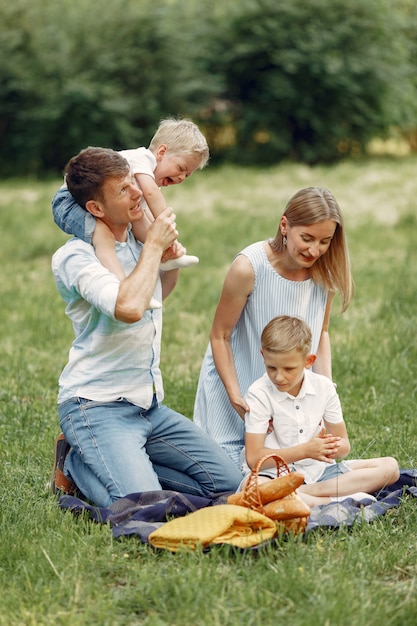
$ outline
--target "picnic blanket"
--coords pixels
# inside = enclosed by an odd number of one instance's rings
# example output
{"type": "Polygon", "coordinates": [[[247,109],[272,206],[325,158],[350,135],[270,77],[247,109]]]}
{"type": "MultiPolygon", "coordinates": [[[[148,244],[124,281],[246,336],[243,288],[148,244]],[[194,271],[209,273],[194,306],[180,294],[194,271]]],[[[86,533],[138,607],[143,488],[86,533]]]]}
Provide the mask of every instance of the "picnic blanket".
{"type": "MultiPolygon", "coordinates": [[[[94,521],[100,523],[108,523],[115,538],[123,536],[135,536],[145,543],[149,543],[149,535],[159,529],[172,518],[181,517],[204,508],[226,504],[227,494],[212,499],[166,490],[130,494],[115,501],[109,508],[96,507],[75,496],[64,495],[59,498],[59,506],[76,514],[86,514],[94,521]]],[[[320,527],[337,528],[343,526],[351,526],[357,523],[368,523],[385,514],[388,510],[401,504],[402,497],[407,494],[417,498],[417,469],[402,469],[397,482],[376,494],[377,500],[365,505],[351,498],[338,502],[312,508],[305,533],[320,527]]]]}

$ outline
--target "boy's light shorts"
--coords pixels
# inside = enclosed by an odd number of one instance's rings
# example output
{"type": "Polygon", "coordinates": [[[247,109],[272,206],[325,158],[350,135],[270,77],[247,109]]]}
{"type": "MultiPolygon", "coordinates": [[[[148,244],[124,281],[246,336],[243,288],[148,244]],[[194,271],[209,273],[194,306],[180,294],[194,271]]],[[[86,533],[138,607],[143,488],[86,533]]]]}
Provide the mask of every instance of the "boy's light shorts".
{"type": "Polygon", "coordinates": [[[341,462],[334,463],[326,466],[322,475],[316,482],[319,482],[331,479],[353,470],[349,466],[349,462],[343,461],[339,461],[341,462]]]}

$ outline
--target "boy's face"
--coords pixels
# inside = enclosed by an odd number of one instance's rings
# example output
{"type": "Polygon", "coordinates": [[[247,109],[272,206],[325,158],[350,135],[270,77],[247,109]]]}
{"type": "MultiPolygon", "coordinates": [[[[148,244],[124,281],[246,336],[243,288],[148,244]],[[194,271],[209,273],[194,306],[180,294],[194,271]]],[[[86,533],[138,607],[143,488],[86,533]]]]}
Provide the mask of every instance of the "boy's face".
{"type": "Polygon", "coordinates": [[[164,144],[159,146],[156,152],[157,165],[154,171],[155,179],[158,186],[161,187],[182,183],[188,177],[199,167],[200,163],[197,157],[190,155],[179,155],[169,152],[164,144]]]}
{"type": "Polygon", "coordinates": [[[301,388],[304,376],[304,369],[312,366],[315,360],[315,355],[310,354],[306,356],[297,350],[293,350],[288,352],[273,352],[261,349],[268,377],[279,391],[288,393],[293,396],[297,396],[301,388]]]}

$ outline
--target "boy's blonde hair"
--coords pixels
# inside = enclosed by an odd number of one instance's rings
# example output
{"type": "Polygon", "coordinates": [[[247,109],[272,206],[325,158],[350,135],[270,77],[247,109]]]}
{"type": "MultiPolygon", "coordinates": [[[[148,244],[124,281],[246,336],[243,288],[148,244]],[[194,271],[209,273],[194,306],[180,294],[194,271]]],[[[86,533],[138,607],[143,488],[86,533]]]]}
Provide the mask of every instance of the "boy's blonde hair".
{"type": "MultiPolygon", "coordinates": [[[[353,280],[351,274],[349,255],[344,230],[343,217],[337,201],[327,188],[311,187],[300,190],[288,202],[283,215],[287,217],[288,226],[306,226],[329,220],[336,221],[336,229],[330,245],[326,253],[317,260],[311,267],[311,277],[314,282],[320,284],[329,292],[339,291],[342,302],[342,312],[346,310],[353,295],[353,280]]],[[[282,253],[285,247],[280,225],[274,239],[270,241],[270,246],[275,252],[282,253]]]]}
{"type": "Polygon", "coordinates": [[[312,336],[310,328],[308,324],[299,318],[288,316],[279,316],[272,319],[265,327],[261,336],[261,346],[264,351],[279,353],[284,353],[296,350],[300,352],[304,357],[311,353],[312,336]]]}
{"type": "Polygon", "coordinates": [[[198,169],[202,169],[206,166],[209,159],[209,149],[206,139],[199,129],[197,125],[190,120],[186,119],[179,119],[169,118],[161,121],[150,143],[149,148],[153,153],[162,144],[167,145],[167,152],[177,155],[195,156],[199,161],[198,169]]]}

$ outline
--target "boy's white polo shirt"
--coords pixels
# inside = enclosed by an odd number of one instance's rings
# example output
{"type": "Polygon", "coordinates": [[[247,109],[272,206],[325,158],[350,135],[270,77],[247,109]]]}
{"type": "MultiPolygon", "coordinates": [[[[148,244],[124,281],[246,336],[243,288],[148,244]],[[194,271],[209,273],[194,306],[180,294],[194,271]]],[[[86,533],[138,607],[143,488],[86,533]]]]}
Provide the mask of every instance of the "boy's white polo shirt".
{"type": "MultiPolygon", "coordinates": [[[[277,449],[286,448],[307,442],[319,433],[324,425],[323,420],[333,424],[343,422],[343,415],[339,397],[331,380],[326,377],[305,369],[303,382],[299,393],[295,398],[286,392],[280,392],[271,381],[266,373],[251,385],[245,397],[246,401],[250,408],[250,412],[245,415],[245,430],[249,433],[262,434],[267,432],[272,417],[273,431],[266,436],[265,443],[266,448],[277,449]]],[[[316,482],[322,474],[328,463],[310,459],[306,459],[292,463],[290,468],[304,473],[306,483],[316,482]]]]}

